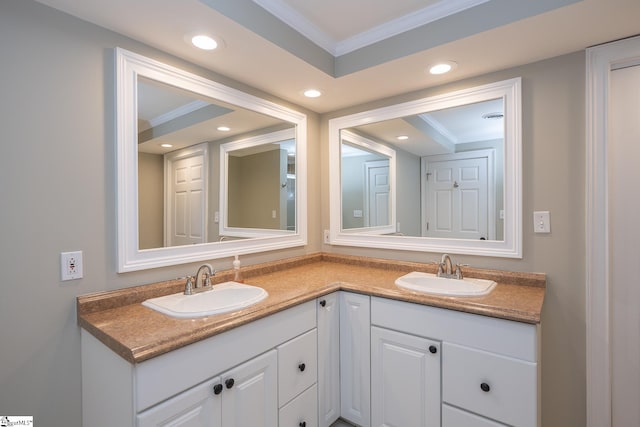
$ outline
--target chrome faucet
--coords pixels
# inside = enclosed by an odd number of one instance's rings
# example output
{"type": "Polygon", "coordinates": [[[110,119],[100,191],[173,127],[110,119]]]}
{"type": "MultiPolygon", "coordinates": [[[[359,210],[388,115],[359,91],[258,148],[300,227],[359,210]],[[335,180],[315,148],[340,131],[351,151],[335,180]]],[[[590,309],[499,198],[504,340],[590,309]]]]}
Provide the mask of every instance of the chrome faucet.
{"type": "Polygon", "coordinates": [[[461,264],[456,264],[454,272],[452,260],[449,255],[445,253],[442,255],[441,262],[438,264],[437,277],[450,278],[459,279],[463,279],[463,275],[461,269],[461,264]]]}
{"type": "Polygon", "coordinates": [[[215,275],[215,272],[212,267],[208,264],[204,264],[198,268],[195,278],[195,289],[206,288],[211,288],[211,276],[215,275]]]}
{"type": "Polygon", "coordinates": [[[198,268],[197,272],[195,276],[187,276],[185,286],[184,295],[190,295],[200,292],[208,290],[212,288],[211,277],[215,275],[215,270],[208,264],[204,264],[198,268]]]}

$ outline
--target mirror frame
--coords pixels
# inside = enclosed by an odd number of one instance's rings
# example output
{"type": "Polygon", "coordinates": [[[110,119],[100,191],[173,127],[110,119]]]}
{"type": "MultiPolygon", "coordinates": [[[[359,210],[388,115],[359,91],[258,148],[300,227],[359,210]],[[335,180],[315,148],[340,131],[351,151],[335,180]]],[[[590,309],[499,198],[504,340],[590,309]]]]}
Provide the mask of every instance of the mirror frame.
{"type": "Polygon", "coordinates": [[[306,156],[307,118],[304,114],[191,73],[118,47],[115,51],[116,159],[117,173],[116,217],[117,237],[117,268],[119,273],[200,261],[301,246],[307,244],[306,156]],[[143,76],[173,86],[295,124],[296,150],[296,231],[286,235],[268,236],[248,239],[139,250],[138,186],[137,165],[138,158],[137,145],[137,76],[143,76]]]}
{"type": "Polygon", "coordinates": [[[412,236],[386,236],[351,233],[342,229],[341,182],[342,173],[331,173],[330,178],[330,227],[329,244],[338,245],[413,251],[447,253],[510,258],[522,258],[522,146],[521,77],[507,80],[420,99],[336,118],[329,120],[329,164],[341,166],[341,130],[366,124],[495,99],[503,99],[505,118],[504,151],[504,172],[505,176],[504,187],[504,240],[498,241],[482,240],[436,238],[412,236]]]}

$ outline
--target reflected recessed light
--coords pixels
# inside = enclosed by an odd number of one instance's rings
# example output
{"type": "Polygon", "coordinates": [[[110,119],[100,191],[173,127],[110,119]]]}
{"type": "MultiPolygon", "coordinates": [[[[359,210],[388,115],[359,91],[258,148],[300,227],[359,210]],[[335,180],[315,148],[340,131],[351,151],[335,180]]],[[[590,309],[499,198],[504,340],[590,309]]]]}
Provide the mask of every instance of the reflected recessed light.
{"type": "Polygon", "coordinates": [[[505,115],[501,112],[490,112],[492,113],[487,113],[482,115],[481,117],[484,119],[494,120],[498,119],[502,119],[504,116],[505,115]]]}
{"type": "Polygon", "coordinates": [[[226,132],[230,131],[230,128],[226,126],[219,126],[217,129],[217,130],[222,132],[226,132]]]}
{"type": "Polygon", "coordinates": [[[164,143],[160,145],[162,146],[160,147],[166,148],[170,148],[174,146],[172,144],[164,143]]]}
{"type": "Polygon", "coordinates": [[[314,98],[321,96],[321,92],[319,90],[313,89],[309,89],[304,92],[305,97],[314,98]]]}
{"type": "Polygon", "coordinates": [[[456,63],[452,61],[444,61],[433,65],[429,67],[429,73],[435,75],[444,74],[449,72],[457,67],[456,63]]]}
{"type": "Polygon", "coordinates": [[[191,38],[192,44],[197,47],[204,50],[215,50],[218,46],[218,42],[211,37],[206,35],[197,35],[191,38]]]}
{"type": "Polygon", "coordinates": [[[405,135],[402,135],[395,137],[399,140],[407,140],[409,137],[405,135]]]}

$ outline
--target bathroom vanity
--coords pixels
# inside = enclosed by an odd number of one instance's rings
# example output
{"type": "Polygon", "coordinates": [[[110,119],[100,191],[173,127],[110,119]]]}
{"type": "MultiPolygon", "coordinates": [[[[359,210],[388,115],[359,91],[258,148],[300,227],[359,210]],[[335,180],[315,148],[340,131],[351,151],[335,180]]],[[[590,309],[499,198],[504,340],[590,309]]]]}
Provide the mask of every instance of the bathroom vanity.
{"type": "Polygon", "coordinates": [[[82,328],[83,424],[89,426],[294,426],[328,426],[340,417],[360,426],[400,425],[405,426],[540,426],[540,312],[544,296],[545,275],[501,272],[469,269],[469,274],[499,282],[495,289],[485,297],[455,298],[419,294],[394,286],[394,279],[419,268],[428,271],[435,266],[319,254],[266,266],[247,268],[245,281],[269,291],[268,299],[238,312],[193,319],[174,319],[140,305],[147,298],[179,291],[183,283],[176,281],[78,297],[78,318],[82,328]]]}

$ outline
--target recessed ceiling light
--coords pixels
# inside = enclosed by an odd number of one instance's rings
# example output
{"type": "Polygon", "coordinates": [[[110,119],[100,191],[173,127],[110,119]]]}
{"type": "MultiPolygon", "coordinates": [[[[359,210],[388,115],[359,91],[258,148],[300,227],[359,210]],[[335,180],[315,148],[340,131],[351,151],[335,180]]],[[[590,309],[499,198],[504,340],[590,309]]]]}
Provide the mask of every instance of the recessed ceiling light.
{"type": "Polygon", "coordinates": [[[321,92],[319,90],[313,89],[309,89],[304,92],[305,97],[314,98],[321,96],[321,92]]]}
{"type": "Polygon", "coordinates": [[[192,36],[191,40],[192,44],[197,47],[204,50],[215,50],[218,46],[218,42],[208,35],[204,35],[200,35],[192,36]]]}
{"type": "Polygon", "coordinates": [[[452,61],[444,61],[433,65],[429,67],[429,73],[435,75],[444,74],[449,72],[457,67],[456,63],[452,61]]]}
{"type": "Polygon", "coordinates": [[[217,129],[217,130],[222,132],[226,132],[230,131],[230,128],[226,126],[219,126],[217,129]]]}
{"type": "Polygon", "coordinates": [[[160,145],[162,146],[160,147],[166,148],[170,148],[174,146],[172,144],[164,143],[160,145]]]}
{"type": "Polygon", "coordinates": [[[401,135],[396,137],[398,138],[396,139],[401,140],[407,140],[409,137],[405,135],[401,135]]]}

